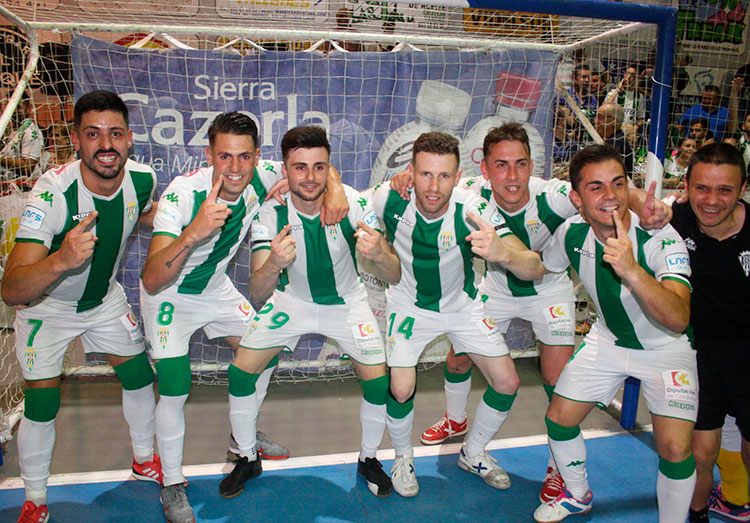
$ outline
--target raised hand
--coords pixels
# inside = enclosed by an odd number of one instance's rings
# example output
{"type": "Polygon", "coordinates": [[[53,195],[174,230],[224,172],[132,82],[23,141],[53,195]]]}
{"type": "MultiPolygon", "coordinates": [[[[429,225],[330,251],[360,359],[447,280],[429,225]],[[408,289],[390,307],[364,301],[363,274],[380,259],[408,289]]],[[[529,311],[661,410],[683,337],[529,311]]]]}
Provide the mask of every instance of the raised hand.
{"type": "Polygon", "coordinates": [[[292,226],[287,223],[271,242],[270,247],[271,251],[269,259],[269,263],[278,271],[288,267],[294,260],[296,256],[295,240],[289,234],[292,226]]]}
{"type": "Polygon", "coordinates": [[[227,205],[222,203],[216,202],[223,183],[223,176],[218,177],[206,199],[202,204],[196,216],[189,226],[193,241],[197,242],[205,239],[212,235],[215,230],[224,226],[231,212],[227,205]]]}
{"type": "Polygon", "coordinates": [[[98,214],[98,211],[92,211],[85,217],[72,229],[65,236],[59,250],[57,252],[65,270],[70,270],[75,269],[81,266],[92,256],[97,238],[93,232],[85,230],[94,222],[98,214]]]}
{"type": "Polygon", "coordinates": [[[617,213],[613,214],[614,223],[616,230],[616,237],[608,238],[603,251],[603,260],[611,265],[616,274],[623,279],[627,280],[637,266],[637,264],[633,255],[632,243],[628,235],[628,231],[617,213]]]}
{"type": "Polygon", "coordinates": [[[467,218],[477,226],[478,230],[471,232],[465,239],[471,242],[471,249],[473,253],[491,262],[499,262],[505,258],[505,249],[500,238],[498,237],[494,227],[477,215],[471,212],[467,212],[467,218]]]}
{"type": "Polygon", "coordinates": [[[655,198],[656,181],[652,181],[649,187],[643,206],[640,217],[641,226],[645,229],[657,229],[666,226],[672,218],[672,211],[670,206],[664,202],[655,198]]]}
{"type": "Polygon", "coordinates": [[[377,261],[381,258],[384,252],[381,241],[381,234],[361,221],[357,222],[358,229],[355,233],[355,237],[357,238],[356,249],[367,259],[377,261]]]}

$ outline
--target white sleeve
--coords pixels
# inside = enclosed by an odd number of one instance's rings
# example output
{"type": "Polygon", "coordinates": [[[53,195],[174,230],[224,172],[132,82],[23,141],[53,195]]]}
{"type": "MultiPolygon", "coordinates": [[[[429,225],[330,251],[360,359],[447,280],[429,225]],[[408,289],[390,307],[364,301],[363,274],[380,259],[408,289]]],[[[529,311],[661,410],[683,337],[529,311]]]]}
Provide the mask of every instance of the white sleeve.
{"type": "Polygon", "coordinates": [[[177,238],[182,233],[183,229],[189,225],[192,219],[192,214],[194,203],[194,197],[192,191],[187,187],[180,183],[180,179],[176,178],[165,190],[158,202],[157,211],[154,216],[153,235],[165,234],[177,238]]]}
{"type": "Polygon", "coordinates": [[[563,223],[556,231],[542,252],[542,260],[544,266],[548,271],[558,273],[566,270],[570,263],[565,246],[565,237],[569,227],[568,223],[563,223]]]}
{"type": "Polygon", "coordinates": [[[43,175],[35,184],[32,193],[21,214],[18,229],[16,233],[16,241],[41,243],[50,248],[54,237],[59,234],[66,228],[67,206],[65,197],[56,187],[52,180],[51,175],[43,175]]]}

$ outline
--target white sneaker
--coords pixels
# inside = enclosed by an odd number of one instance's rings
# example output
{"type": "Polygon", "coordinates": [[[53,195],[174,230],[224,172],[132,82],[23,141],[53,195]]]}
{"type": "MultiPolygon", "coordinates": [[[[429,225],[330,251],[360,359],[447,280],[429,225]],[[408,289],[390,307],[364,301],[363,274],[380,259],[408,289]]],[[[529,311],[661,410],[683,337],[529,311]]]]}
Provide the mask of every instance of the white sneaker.
{"type": "Polygon", "coordinates": [[[553,501],[540,505],[535,511],[533,516],[536,523],[556,523],[561,521],[570,515],[589,513],[592,507],[593,495],[590,489],[582,501],[577,499],[566,489],[563,489],[560,495],[553,501]]]}
{"type": "Polygon", "coordinates": [[[483,479],[485,483],[494,488],[501,489],[508,489],[511,485],[511,481],[507,473],[500,467],[496,463],[496,461],[485,449],[475,457],[467,457],[462,446],[458,460],[458,466],[465,471],[478,475],[483,479]]]}
{"type": "Polygon", "coordinates": [[[391,479],[393,488],[397,493],[403,497],[413,497],[417,495],[419,487],[415,472],[414,461],[414,457],[396,456],[391,472],[391,479]]]}

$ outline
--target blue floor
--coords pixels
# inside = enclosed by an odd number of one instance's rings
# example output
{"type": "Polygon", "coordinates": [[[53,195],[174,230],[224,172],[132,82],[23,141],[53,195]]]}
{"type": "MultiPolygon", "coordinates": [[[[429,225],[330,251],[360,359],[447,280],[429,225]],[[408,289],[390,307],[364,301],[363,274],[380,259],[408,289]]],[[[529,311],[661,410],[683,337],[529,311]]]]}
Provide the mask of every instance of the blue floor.
{"type": "MultiPolygon", "coordinates": [[[[385,499],[379,499],[370,494],[364,482],[356,477],[356,464],[287,470],[267,471],[259,478],[251,481],[243,494],[231,500],[222,499],[218,494],[219,476],[191,477],[187,491],[199,522],[339,522],[343,521],[433,522],[528,522],[537,505],[543,471],[548,455],[546,445],[493,451],[493,455],[510,474],[513,484],[509,490],[499,491],[486,486],[479,477],[468,474],[456,466],[456,455],[417,458],[416,463],[420,492],[416,498],[406,499],[395,494],[385,499]]],[[[657,463],[652,434],[624,435],[587,440],[590,488],[594,491],[594,508],[590,514],[574,517],[573,521],[651,523],[657,520],[655,496],[657,463]]],[[[49,491],[49,505],[52,522],[112,522],[140,523],[164,521],[157,484],[127,480],[120,483],[101,483],[51,487],[49,491]]],[[[23,489],[0,490],[0,522],[15,522],[23,502],[23,489]]],[[[389,472],[391,462],[384,462],[384,468],[389,472]]]]}

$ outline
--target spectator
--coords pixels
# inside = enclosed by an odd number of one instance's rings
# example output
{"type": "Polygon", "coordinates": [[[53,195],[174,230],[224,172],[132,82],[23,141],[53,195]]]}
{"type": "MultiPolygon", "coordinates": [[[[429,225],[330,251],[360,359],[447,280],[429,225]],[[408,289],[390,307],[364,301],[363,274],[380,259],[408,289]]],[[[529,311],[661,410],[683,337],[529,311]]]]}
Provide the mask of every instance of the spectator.
{"type": "Polygon", "coordinates": [[[740,128],[740,132],[737,146],[742,154],[746,166],[750,165],[750,112],[745,115],[744,120],[740,128]]]}
{"type": "Polygon", "coordinates": [[[702,146],[714,141],[714,135],[709,129],[709,123],[707,119],[703,118],[696,118],[690,122],[690,127],[687,135],[696,141],[697,149],[701,148],[702,146]]]}
{"type": "MultiPolygon", "coordinates": [[[[598,103],[597,98],[590,93],[591,73],[591,69],[589,65],[585,64],[579,64],[574,68],[573,79],[573,86],[567,90],[573,100],[589,119],[593,120],[598,107],[598,103]]],[[[563,97],[559,97],[556,102],[557,106],[564,112],[566,120],[568,126],[572,127],[576,126],[577,122],[576,118],[567,102],[563,97]]]]}
{"type": "Polygon", "coordinates": [[[691,137],[684,137],[679,140],[677,150],[673,151],[670,158],[665,159],[664,170],[663,188],[676,188],[680,187],[686,174],[689,161],[693,154],[697,149],[697,141],[691,137]]]}
{"type": "Polygon", "coordinates": [[[627,176],[632,178],[633,168],[633,151],[626,137],[621,128],[624,118],[624,109],[619,105],[615,103],[609,103],[601,106],[598,110],[595,121],[596,129],[599,134],[606,144],[610,145],[618,151],[622,157],[627,176]]]}
{"type": "Polygon", "coordinates": [[[579,150],[580,146],[576,140],[575,133],[573,129],[567,125],[564,111],[560,108],[556,111],[554,135],[553,162],[568,162],[577,151],[579,150]]]}
{"type": "Polygon", "coordinates": [[[721,98],[720,90],[716,85],[710,84],[704,87],[701,99],[701,103],[688,108],[681,117],[679,125],[681,127],[690,122],[694,122],[696,118],[705,118],[709,123],[708,127],[713,134],[716,141],[721,141],[726,131],[729,120],[729,112],[727,108],[719,105],[721,98]]]}
{"type": "MultiPolygon", "coordinates": [[[[0,179],[5,181],[21,179],[30,177],[40,159],[44,142],[42,132],[31,117],[31,102],[28,92],[24,92],[20,102],[12,116],[9,126],[10,132],[0,151],[0,179]]],[[[4,98],[1,112],[5,109],[8,100],[4,98]]]]}

